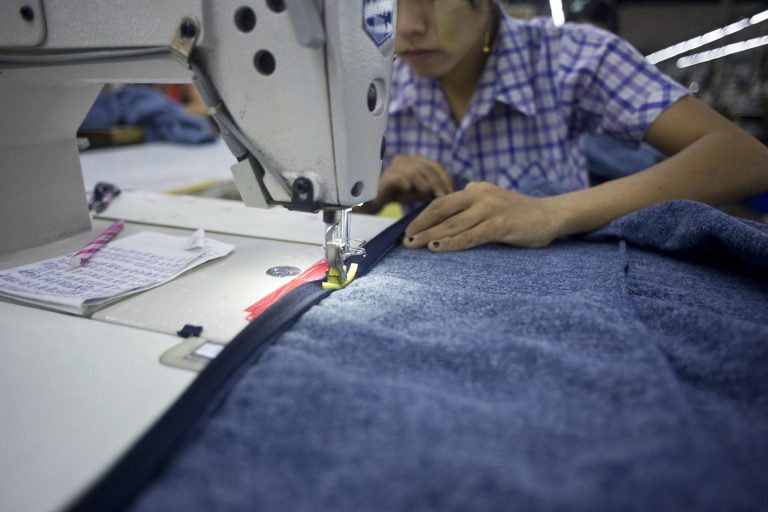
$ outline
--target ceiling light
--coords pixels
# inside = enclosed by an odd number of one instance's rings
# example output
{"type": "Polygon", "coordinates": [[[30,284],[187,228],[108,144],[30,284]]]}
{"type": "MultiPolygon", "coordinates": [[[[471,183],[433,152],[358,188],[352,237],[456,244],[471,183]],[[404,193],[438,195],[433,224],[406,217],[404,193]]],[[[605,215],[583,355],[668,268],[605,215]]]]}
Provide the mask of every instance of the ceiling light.
{"type": "Polygon", "coordinates": [[[768,19],[768,10],[764,11],[726,26],[658,51],[647,56],[646,59],[653,64],[656,64],[705,45],[762,22],[768,19]]]}
{"type": "Polygon", "coordinates": [[[715,49],[680,58],[676,64],[678,68],[683,68],[724,57],[730,55],[755,48],[768,44],[768,36],[763,36],[740,42],[731,44],[715,49]]]}
{"type": "Polygon", "coordinates": [[[550,5],[552,18],[555,25],[558,26],[563,25],[565,19],[562,2],[561,0],[550,0],[550,5]]]}

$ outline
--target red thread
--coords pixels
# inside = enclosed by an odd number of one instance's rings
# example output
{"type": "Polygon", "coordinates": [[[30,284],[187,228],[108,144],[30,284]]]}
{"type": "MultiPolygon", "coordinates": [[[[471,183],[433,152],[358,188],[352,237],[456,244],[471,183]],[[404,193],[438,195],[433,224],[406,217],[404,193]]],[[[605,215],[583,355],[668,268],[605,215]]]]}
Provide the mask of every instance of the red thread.
{"type": "Polygon", "coordinates": [[[322,259],[281,287],[262,298],[252,305],[245,309],[249,314],[245,319],[250,323],[267,309],[275,302],[296,288],[306,283],[322,279],[326,276],[327,266],[327,260],[322,259]]]}

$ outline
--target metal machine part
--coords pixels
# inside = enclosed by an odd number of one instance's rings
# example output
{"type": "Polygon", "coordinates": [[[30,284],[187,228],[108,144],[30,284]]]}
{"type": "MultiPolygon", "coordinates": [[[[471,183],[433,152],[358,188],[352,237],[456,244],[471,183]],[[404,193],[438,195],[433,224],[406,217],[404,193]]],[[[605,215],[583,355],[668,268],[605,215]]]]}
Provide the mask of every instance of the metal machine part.
{"type": "Polygon", "coordinates": [[[344,209],[376,197],[394,51],[395,0],[273,0],[245,5],[238,0],[169,0],[165,2],[105,0],[11,0],[0,5],[0,155],[3,165],[0,192],[0,214],[6,221],[0,229],[0,255],[67,237],[90,228],[75,134],[81,121],[105,83],[140,83],[193,82],[200,91],[237,161],[232,173],[246,205],[264,207],[279,205],[307,211],[344,209]]]}
{"type": "Polygon", "coordinates": [[[326,226],[325,235],[325,251],[328,267],[326,283],[330,283],[335,287],[342,287],[347,284],[349,278],[346,260],[351,256],[365,256],[364,240],[350,240],[350,221],[351,209],[323,211],[323,219],[326,226]]]}
{"type": "Polygon", "coordinates": [[[298,267],[290,266],[275,266],[277,267],[272,267],[266,270],[266,274],[275,277],[290,277],[299,275],[302,271],[298,267]]]}

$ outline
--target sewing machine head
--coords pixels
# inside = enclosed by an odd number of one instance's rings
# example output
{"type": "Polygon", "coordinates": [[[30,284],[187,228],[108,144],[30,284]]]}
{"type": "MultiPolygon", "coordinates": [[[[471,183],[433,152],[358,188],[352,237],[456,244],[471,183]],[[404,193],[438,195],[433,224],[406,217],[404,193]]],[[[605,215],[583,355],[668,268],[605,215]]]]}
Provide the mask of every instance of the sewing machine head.
{"type": "Polygon", "coordinates": [[[340,210],[371,199],[377,194],[394,46],[393,41],[395,0],[270,0],[249,6],[239,1],[170,0],[162,3],[142,2],[64,0],[3,2],[0,9],[0,157],[3,164],[0,206],[5,220],[0,237],[0,253],[16,251],[84,231],[90,227],[75,137],[77,128],[105,82],[195,82],[238,162],[232,169],[236,183],[246,205],[264,207],[279,205],[303,211],[340,210]]]}

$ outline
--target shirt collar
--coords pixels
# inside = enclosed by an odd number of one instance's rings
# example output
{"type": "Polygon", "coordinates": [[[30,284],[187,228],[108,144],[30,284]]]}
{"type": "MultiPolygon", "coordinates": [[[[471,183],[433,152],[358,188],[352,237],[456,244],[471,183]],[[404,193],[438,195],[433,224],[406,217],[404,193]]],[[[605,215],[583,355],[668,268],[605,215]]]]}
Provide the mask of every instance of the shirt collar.
{"type": "Polygon", "coordinates": [[[392,94],[390,99],[389,110],[390,114],[398,113],[414,106],[417,100],[417,89],[414,81],[415,77],[408,66],[402,61],[398,59],[395,61],[391,88],[392,94]]]}
{"type": "Polygon", "coordinates": [[[454,135],[455,129],[447,102],[437,79],[422,77],[413,73],[408,65],[402,61],[396,61],[392,87],[393,95],[390,101],[389,114],[395,114],[402,111],[411,110],[416,117],[427,127],[447,142],[450,143],[454,135]]]}
{"type": "Polygon", "coordinates": [[[491,80],[493,85],[492,94],[492,99],[506,104],[528,116],[534,116],[536,112],[532,82],[534,65],[529,47],[531,43],[529,30],[525,23],[503,14],[499,26],[492,51],[487,64],[486,76],[480,80],[491,80]]]}

